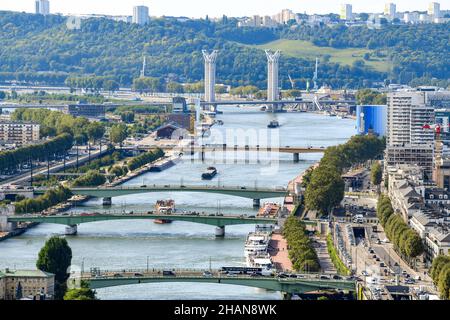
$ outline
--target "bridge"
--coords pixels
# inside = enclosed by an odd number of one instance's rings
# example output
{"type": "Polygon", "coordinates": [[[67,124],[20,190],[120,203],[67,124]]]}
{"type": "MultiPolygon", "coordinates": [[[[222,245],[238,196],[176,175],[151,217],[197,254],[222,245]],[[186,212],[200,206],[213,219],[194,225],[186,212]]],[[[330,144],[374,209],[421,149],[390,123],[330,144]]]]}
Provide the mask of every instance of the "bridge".
{"type": "Polygon", "coordinates": [[[175,214],[167,215],[155,214],[151,212],[147,213],[130,213],[129,214],[119,213],[96,213],[87,215],[71,214],[47,216],[41,215],[32,215],[32,214],[8,216],[7,219],[8,222],[35,222],[42,223],[59,224],[69,226],[66,230],[66,234],[73,235],[77,233],[77,225],[82,224],[102,221],[123,220],[157,220],[182,221],[210,225],[216,227],[216,237],[223,237],[225,234],[225,226],[233,225],[254,224],[277,224],[277,218],[254,217],[252,218],[244,216],[218,215],[203,215],[190,213],[184,214],[175,214]]]}
{"type": "Polygon", "coordinates": [[[240,146],[236,145],[232,146],[225,144],[217,144],[215,145],[199,145],[183,146],[161,145],[157,147],[155,146],[139,146],[121,147],[125,150],[148,151],[158,148],[177,152],[181,154],[188,153],[192,155],[195,153],[200,153],[202,160],[205,160],[205,152],[246,152],[269,153],[282,153],[293,154],[293,158],[294,162],[299,162],[299,154],[307,154],[324,153],[326,149],[325,147],[296,147],[286,146],[282,147],[252,146],[240,146]]]}
{"type": "MultiPolygon", "coordinates": [[[[109,187],[93,187],[71,188],[71,192],[76,195],[82,195],[100,198],[109,198],[127,195],[158,192],[203,192],[227,195],[253,199],[255,207],[259,207],[261,199],[284,197],[287,191],[285,188],[274,189],[266,188],[238,187],[214,186],[210,186],[206,185],[202,186],[191,186],[181,185],[177,186],[169,185],[160,186],[156,185],[145,185],[141,186],[137,186],[125,187],[121,186],[109,187]]],[[[34,188],[33,190],[34,194],[43,194],[50,189],[48,188],[34,188]]]]}
{"type": "Polygon", "coordinates": [[[287,277],[283,278],[275,276],[264,276],[236,275],[230,276],[217,271],[212,271],[206,276],[202,271],[194,270],[174,270],[172,276],[163,276],[163,270],[147,270],[139,271],[109,271],[97,273],[82,273],[77,277],[72,275],[67,282],[70,288],[77,287],[81,281],[85,281],[91,289],[97,289],[109,287],[139,284],[150,283],[162,283],[166,282],[177,283],[205,283],[235,285],[252,287],[281,292],[287,296],[294,294],[329,290],[356,291],[356,285],[355,281],[323,279],[319,274],[314,274],[296,275],[296,278],[287,277]]]}

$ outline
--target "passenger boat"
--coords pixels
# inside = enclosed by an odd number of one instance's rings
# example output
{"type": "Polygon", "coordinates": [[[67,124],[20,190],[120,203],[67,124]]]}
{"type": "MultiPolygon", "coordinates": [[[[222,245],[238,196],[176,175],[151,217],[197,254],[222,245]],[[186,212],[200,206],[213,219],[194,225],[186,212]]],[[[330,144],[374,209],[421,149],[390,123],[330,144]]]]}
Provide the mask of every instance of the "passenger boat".
{"type": "MultiPolygon", "coordinates": [[[[155,207],[156,209],[156,214],[159,215],[169,215],[173,213],[175,213],[176,209],[175,208],[175,204],[174,200],[158,200],[155,207]]],[[[162,219],[156,219],[155,218],[154,223],[159,224],[165,224],[172,223],[172,220],[162,219]]]]}
{"type": "Polygon", "coordinates": [[[272,121],[271,121],[267,127],[270,128],[278,128],[280,126],[278,121],[274,120],[272,121]]]}
{"type": "Polygon", "coordinates": [[[217,169],[214,167],[208,167],[206,173],[205,171],[202,175],[202,179],[205,180],[210,180],[214,178],[217,173],[217,169]]]}

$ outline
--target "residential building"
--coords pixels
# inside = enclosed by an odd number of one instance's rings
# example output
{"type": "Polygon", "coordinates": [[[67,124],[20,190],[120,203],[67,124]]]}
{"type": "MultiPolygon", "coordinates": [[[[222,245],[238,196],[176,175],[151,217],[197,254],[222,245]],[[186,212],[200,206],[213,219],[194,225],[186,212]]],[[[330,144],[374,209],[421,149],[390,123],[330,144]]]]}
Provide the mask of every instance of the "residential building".
{"type": "Polygon", "coordinates": [[[4,271],[0,271],[0,300],[32,299],[39,300],[51,300],[54,296],[54,287],[55,285],[54,274],[49,273],[38,270],[15,270],[5,269],[4,271]]]}
{"type": "Polygon", "coordinates": [[[146,6],[135,6],[133,9],[133,17],[132,22],[136,24],[143,25],[149,23],[149,8],[146,6]]]}
{"type": "Polygon", "coordinates": [[[396,18],[396,13],[397,15],[396,9],[396,5],[393,3],[386,3],[385,6],[384,15],[388,17],[388,18],[392,20],[396,18]]]}
{"type": "Polygon", "coordinates": [[[352,5],[350,4],[343,4],[341,5],[341,9],[340,16],[341,20],[352,20],[353,18],[352,5]]]}
{"type": "Polygon", "coordinates": [[[48,0],[36,0],[35,3],[35,13],[38,14],[46,15],[50,14],[50,4],[48,0]]]}
{"type": "Polygon", "coordinates": [[[36,123],[28,122],[18,122],[6,121],[4,122],[0,122],[0,142],[7,143],[13,143],[20,146],[21,145],[28,144],[32,142],[40,140],[40,125],[36,123]]]}
{"type": "Polygon", "coordinates": [[[428,15],[432,17],[434,19],[438,19],[441,17],[440,4],[440,3],[435,2],[431,2],[429,5],[428,11],[428,15]]]}
{"type": "Polygon", "coordinates": [[[434,131],[431,126],[435,123],[435,115],[434,110],[427,100],[427,93],[415,91],[398,91],[389,93],[387,99],[388,108],[387,121],[387,135],[386,166],[395,166],[401,164],[419,165],[424,168],[426,178],[431,179],[433,170],[434,148],[434,131]]]}

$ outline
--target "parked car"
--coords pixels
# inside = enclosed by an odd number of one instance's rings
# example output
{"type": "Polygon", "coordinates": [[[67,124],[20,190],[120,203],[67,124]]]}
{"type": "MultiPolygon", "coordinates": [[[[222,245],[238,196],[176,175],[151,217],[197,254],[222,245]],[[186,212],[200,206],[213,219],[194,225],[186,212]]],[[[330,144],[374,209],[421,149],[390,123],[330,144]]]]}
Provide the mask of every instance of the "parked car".
{"type": "Polygon", "coordinates": [[[163,276],[175,276],[176,274],[172,271],[163,271],[163,276]]]}

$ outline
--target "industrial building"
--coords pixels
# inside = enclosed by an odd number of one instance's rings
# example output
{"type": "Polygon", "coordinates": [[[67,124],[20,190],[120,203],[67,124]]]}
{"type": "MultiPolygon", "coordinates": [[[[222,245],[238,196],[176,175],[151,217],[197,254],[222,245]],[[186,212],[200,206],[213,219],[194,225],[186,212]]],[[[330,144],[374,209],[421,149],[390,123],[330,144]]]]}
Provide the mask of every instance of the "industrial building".
{"type": "Polygon", "coordinates": [[[104,105],[96,104],[75,104],[71,105],[68,105],[65,110],[65,112],[75,117],[79,117],[80,116],[90,118],[105,118],[105,107],[104,105]]]}

